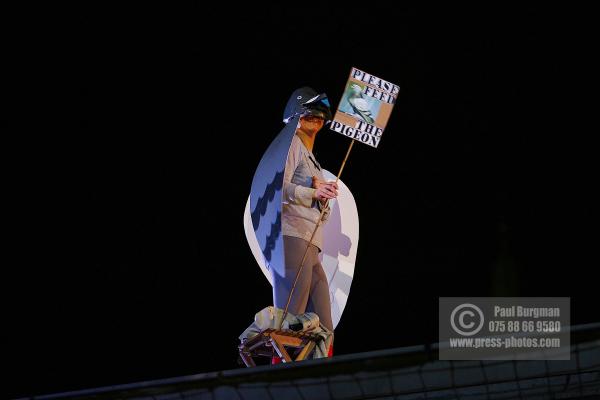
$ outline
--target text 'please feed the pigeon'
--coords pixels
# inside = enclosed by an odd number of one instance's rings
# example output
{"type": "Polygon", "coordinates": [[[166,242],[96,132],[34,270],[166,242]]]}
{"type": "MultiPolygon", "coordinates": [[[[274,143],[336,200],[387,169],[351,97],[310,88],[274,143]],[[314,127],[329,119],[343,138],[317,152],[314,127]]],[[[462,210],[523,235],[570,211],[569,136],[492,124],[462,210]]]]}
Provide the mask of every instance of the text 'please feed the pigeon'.
{"type": "Polygon", "coordinates": [[[353,67],[334,118],[329,129],[374,147],[378,146],[383,132],[386,126],[400,90],[399,86],[353,67]]]}

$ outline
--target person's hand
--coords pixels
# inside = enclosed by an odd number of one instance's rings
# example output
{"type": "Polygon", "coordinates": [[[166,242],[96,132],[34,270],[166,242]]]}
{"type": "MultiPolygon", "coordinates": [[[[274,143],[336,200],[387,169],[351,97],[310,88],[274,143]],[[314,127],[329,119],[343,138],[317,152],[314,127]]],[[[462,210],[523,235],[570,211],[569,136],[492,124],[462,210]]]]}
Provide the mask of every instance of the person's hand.
{"type": "Polygon", "coordinates": [[[315,196],[316,199],[323,203],[330,199],[336,198],[338,194],[338,186],[336,182],[329,182],[322,180],[315,176],[312,176],[312,187],[316,189],[315,196]]]}

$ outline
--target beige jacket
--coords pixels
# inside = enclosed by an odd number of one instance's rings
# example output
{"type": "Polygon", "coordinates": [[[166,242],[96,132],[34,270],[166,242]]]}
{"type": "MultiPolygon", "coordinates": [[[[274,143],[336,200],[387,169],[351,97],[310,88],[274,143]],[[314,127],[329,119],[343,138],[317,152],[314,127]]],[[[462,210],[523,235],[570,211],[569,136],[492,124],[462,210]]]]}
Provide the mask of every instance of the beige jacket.
{"type": "MultiPolygon", "coordinates": [[[[298,136],[294,135],[289,151],[285,169],[283,188],[283,200],[282,223],[283,235],[297,237],[309,241],[321,213],[321,204],[313,198],[316,189],[311,187],[313,176],[324,179],[320,166],[311,152],[307,149],[298,136]]],[[[322,250],[322,226],[329,216],[330,210],[328,205],[321,223],[313,239],[312,243],[322,250]]]]}

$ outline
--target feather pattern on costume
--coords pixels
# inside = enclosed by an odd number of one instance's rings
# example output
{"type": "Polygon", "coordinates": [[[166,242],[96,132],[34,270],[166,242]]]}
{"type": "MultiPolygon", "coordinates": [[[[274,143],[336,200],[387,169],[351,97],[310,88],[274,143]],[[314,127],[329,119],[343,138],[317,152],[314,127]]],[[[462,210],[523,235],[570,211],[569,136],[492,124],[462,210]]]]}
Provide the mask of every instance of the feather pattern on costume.
{"type": "Polygon", "coordinates": [[[266,187],[264,192],[264,196],[259,196],[256,206],[251,213],[253,225],[256,230],[260,222],[260,218],[265,215],[269,203],[273,201],[276,193],[281,191],[283,179],[283,171],[278,171],[275,175],[270,183],[266,187]]]}

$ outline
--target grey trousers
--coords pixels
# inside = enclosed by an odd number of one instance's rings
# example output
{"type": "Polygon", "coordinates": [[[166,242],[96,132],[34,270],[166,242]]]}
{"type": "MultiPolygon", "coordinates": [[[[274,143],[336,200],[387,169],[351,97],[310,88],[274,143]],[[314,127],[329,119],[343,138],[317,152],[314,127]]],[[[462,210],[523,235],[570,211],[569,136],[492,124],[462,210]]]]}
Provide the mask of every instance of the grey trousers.
{"type": "MultiPolygon", "coordinates": [[[[318,255],[319,250],[316,246],[311,244],[304,262],[304,266],[298,280],[287,311],[293,314],[301,314],[307,312],[313,312],[317,314],[321,323],[328,329],[333,331],[333,326],[331,314],[331,307],[327,277],[319,260],[318,255]]],[[[274,305],[279,308],[285,309],[286,303],[308,243],[306,240],[289,236],[284,236],[285,266],[285,277],[273,272],[273,283],[274,305]]]]}

